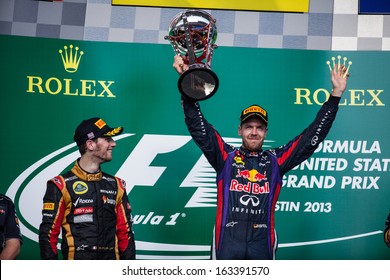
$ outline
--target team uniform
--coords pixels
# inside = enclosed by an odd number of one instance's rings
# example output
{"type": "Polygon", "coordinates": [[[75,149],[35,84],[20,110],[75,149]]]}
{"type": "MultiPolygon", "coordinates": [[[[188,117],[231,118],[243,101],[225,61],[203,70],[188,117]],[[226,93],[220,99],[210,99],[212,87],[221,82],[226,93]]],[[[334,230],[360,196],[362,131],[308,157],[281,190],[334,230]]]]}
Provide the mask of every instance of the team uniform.
{"type": "Polygon", "coordinates": [[[23,240],[19,225],[19,223],[14,204],[10,198],[4,195],[0,194],[0,253],[4,250],[5,244],[8,239],[18,239],[22,245],[23,240]]]}
{"type": "Polygon", "coordinates": [[[322,106],[313,122],[300,134],[284,146],[274,149],[251,152],[242,148],[236,148],[224,142],[220,135],[203,116],[198,103],[183,97],[183,108],[185,116],[185,122],[192,137],[216,172],[217,176],[217,207],[212,250],[212,259],[274,259],[277,246],[277,238],[274,217],[275,207],[282,185],[282,178],[284,174],[311,156],[320,143],[327,135],[335,118],[338,109],[339,97],[330,96],[329,100],[322,106]]]}
{"type": "Polygon", "coordinates": [[[390,237],[389,239],[390,233],[390,213],[389,213],[385,223],[384,237],[384,241],[387,246],[390,247],[390,237]]]}
{"type": "Polygon", "coordinates": [[[135,244],[132,228],[131,209],[125,187],[125,182],[119,178],[102,172],[92,174],[84,171],[76,162],[73,168],[61,176],[57,176],[47,182],[47,189],[43,199],[42,222],[39,229],[39,242],[42,259],[58,259],[57,245],[60,232],[62,230],[61,250],[64,259],[135,259],[135,244]]]}

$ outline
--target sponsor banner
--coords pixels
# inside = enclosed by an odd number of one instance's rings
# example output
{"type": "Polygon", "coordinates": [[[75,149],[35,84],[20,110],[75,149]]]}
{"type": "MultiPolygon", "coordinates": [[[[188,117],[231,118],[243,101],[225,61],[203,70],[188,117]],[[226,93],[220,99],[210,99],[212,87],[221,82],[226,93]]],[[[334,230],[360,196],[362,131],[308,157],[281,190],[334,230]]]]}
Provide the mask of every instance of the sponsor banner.
{"type": "Polygon", "coordinates": [[[193,9],[212,9],[235,10],[260,11],[289,12],[308,12],[309,6],[309,0],[268,0],[246,1],[222,0],[209,1],[205,0],[191,0],[187,1],[167,0],[112,0],[112,4],[115,5],[141,6],[160,7],[184,8],[193,9]]]}
{"type": "MultiPolygon", "coordinates": [[[[52,205],[44,205],[42,200],[48,180],[70,168],[80,155],[73,139],[74,130],[81,120],[97,116],[113,126],[124,126],[124,133],[115,137],[117,144],[113,152],[113,161],[103,164],[102,169],[125,180],[127,193],[132,207],[138,259],[209,259],[216,206],[215,173],[189,135],[185,125],[177,85],[178,75],[172,68],[174,54],[170,45],[80,41],[0,35],[0,45],[2,98],[0,108],[2,141],[0,147],[3,162],[0,191],[11,197],[15,202],[25,240],[19,259],[39,259],[38,233],[42,208],[49,209],[52,205]]],[[[390,253],[383,241],[384,223],[390,208],[390,178],[389,174],[390,148],[388,122],[390,117],[389,102],[390,81],[385,70],[390,62],[390,53],[381,51],[338,52],[326,51],[219,47],[213,57],[213,70],[219,75],[220,85],[218,93],[210,99],[200,102],[205,117],[213,124],[228,143],[239,147],[238,127],[241,110],[252,104],[259,104],[269,112],[269,129],[264,148],[278,147],[286,143],[302,131],[312,120],[332,91],[328,68],[339,61],[349,66],[351,75],[347,89],[341,101],[338,115],[326,140],[321,144],[312,157],[284,176],[282,189],[276,208],[276,226],[279,244],[277,260],[304,259],[390,259],[390,253]]],[[[240,184],[232,179],[230,190],[242,193],[241,206],[233,211],[246,211],[249,207],[258,203],[254,195],[269,192],[265,176],[250,168],[242,168],[237,175],[248,178],[248,184],[240,184]]],[[[90,219],[94,210],[83,206],[78,214],[80,222],[90,219]]],[[[82,197],[86,187],[80,182],[73,186],[80,194],[79,204],[86,203],[82,197]]]]}

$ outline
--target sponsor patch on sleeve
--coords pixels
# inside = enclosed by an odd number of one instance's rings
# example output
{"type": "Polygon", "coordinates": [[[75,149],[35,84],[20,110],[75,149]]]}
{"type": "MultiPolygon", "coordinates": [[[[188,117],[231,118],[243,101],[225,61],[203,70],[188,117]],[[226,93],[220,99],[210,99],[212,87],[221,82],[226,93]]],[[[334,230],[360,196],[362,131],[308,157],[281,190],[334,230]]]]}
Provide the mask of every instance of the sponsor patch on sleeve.
{"type": "Polygon", "coordinates": [[[43,210],[54,210],[54,208],[55,204],[53,203],[44,203],[43,206],[43,210]]]}

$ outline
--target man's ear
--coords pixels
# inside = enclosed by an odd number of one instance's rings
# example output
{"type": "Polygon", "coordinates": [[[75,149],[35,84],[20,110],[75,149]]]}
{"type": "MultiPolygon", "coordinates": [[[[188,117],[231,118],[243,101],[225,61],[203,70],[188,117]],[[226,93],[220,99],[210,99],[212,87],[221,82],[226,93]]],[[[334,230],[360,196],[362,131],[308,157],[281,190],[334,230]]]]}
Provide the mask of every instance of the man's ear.
{"type": "Polygon", "coordinates": [[[91,140],[87,140],[86,142],[86,146],[88,150],[93,150],[94,149],[95,141],[91,140]]]}
{"type": "Polygon", "coordinates": [[[238,135],[241,136],[242,136],[242,128],[240,124],[238,127],[238,135]]]}

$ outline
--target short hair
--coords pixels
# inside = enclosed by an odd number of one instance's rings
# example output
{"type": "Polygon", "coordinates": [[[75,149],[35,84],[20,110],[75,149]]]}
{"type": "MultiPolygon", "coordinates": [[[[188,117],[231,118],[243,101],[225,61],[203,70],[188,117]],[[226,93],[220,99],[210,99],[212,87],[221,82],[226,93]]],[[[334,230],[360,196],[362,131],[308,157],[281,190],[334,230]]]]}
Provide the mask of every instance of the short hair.
{"type": "MultiPolygon", "coordinates": [[[[87,150],[87,143],[85,143],[83,144],[79,146],[78,145],[79,152],[81,155],[81,156],[85,154],[87,150]]],[[[90,140],[93,141],[96,143],[98,138],[95,138],[93,139],[90,140]]]]}

